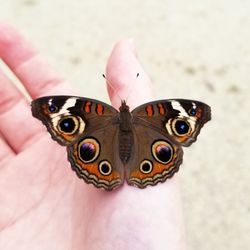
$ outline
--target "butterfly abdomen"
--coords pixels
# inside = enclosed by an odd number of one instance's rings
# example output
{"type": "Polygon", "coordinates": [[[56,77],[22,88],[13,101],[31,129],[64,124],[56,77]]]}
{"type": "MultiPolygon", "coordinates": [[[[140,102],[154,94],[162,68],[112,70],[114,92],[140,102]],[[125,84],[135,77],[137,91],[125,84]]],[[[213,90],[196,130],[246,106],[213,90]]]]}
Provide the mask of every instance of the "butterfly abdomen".
{"type": "Polygon", "coordinates": [[[120,131],[119,134],[119,154],[121,161],[125,164],[129,159],[131,155],[131,151],[133,143],[133,136],[132,131],[128,132],[120,131]]]}

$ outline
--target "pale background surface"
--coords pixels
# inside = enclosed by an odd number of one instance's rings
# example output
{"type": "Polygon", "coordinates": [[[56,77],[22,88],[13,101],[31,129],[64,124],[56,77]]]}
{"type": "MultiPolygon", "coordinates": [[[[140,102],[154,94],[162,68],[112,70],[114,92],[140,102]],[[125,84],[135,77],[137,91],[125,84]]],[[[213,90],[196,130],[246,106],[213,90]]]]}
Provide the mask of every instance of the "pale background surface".
{"type": "Polygon", "coordinates": [[[154,82],[155,98],[191,98],[201,100],[211,105],[214,119],[202,131],[198,141],[191,148],[185,149],[184,163],[179,173],[182,183],[182,191],[189,248],[193,250],[242,250],[250,249],[250,166],[249,162],[250,118],[250,0],[211,0],[207,1],[193,0],[166,0],[148,1],[130,0],[124,1],[110,0],[108,5],[102,0],[85,1],[77,0],[0,0],[0,19],[10,22],[24,32],[48,60],[54,66],[74,85],[80,89],[79,95],[108,101],[104,80],[101,75],[105,72],[105,64],[113,45],[122,38],[133,37],[135,41],[141,61],[154,82]]]}

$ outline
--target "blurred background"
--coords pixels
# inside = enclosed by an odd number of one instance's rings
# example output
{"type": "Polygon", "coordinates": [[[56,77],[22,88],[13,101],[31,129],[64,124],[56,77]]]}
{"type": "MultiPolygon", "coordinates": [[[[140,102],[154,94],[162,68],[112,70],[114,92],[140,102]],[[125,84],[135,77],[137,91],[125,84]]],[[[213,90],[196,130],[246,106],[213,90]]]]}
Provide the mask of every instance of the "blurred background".
{"type": "Polygon", "coordinates": [[[68,80],[79,89],[79,95],[93,98],[108,102],[105,83],[102,75],[105,71],[106,62],[114,44],[121,39],[129,37],[133,38],[137,47],[139,57],[154,84],[155,99],[176,97],[201,100],[212,107],[212,121],[206,125],[195,144],[185,150],[184,163],[179,174],[181,179],[183,203],[189,249],[196,250],[244,250],[249,249],[250,243],[250,165],[249,161],[250,120],[250,0],[211,0],[207,1],[193,0],[154,0],[103,1],[99,0],[88,1],[80,0],[69,1],[63,0],[0,0],[0,19],[11,23],[24,33],[34,44],[44,57],[68,80]]]}

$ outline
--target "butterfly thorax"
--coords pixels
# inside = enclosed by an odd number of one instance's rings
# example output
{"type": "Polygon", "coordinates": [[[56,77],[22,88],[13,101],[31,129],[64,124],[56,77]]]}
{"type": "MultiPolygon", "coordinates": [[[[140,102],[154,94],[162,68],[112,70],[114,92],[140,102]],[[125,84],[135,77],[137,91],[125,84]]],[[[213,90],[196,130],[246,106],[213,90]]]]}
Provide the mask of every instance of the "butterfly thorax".
{"type": "Polygon", "coordinates": [[[131,151],[133,143],[132,123],[132,118],[131,114],[129,110],[129,106],[128,105],[127,106],[125,101],[122,101],[121,105],[119,109],[120,113],[119,114],[119,153],[121,161],[125,164],[129,159],[131,155],[131,151]]]}
{"type": "Polygon", "coordinates": [[[125,101],[122,101],[121,105],[119,109],[120,112],[119,117],[120,130],[126,132],[128,132],[132,130],[132,118],[131,114],[129,110],[129,106],[127,105],[125,101]]]}

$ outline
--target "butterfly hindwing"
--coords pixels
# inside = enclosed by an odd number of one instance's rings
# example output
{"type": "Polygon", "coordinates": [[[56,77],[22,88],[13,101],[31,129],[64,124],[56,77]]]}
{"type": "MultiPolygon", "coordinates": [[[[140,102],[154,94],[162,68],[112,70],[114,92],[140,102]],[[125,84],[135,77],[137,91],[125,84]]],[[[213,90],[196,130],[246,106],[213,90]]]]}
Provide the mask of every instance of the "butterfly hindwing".
{"type": "Polygon", "coordinates": [[[168,178],[172,177],[174,173],[178,171],[179,167],[182,162],[182,158],[183,152],[181,146],[165,134],[152,128],[146,127],[143,125],[138,124],[134,129],[134,136],[135,140],[141,142],[134,145],[134,152],[128,163],[129,167],[128,166],[127,180],[128,184],[144,188],[149,185],[155,185],[159,182],[164,182],[168,178]]]}
{"type": "Polygon", "coordinates": [[[77,174],[80,178],[84,179],[86,183],[91,183],[99,188],[103,188],[109,191],[116,188],[122,184],[124,180],[124,166],[119,157],[118,136],[119,127],[117,125],[111,126],[97,129],[89,133],[84,133],[86,134],[73,144],[67,147],[68,157],[72,168],[77,174]]]}

